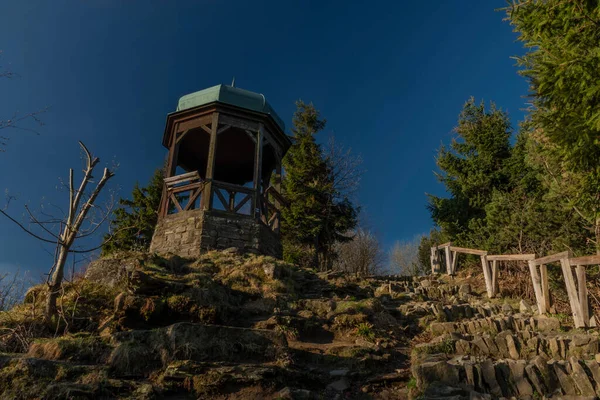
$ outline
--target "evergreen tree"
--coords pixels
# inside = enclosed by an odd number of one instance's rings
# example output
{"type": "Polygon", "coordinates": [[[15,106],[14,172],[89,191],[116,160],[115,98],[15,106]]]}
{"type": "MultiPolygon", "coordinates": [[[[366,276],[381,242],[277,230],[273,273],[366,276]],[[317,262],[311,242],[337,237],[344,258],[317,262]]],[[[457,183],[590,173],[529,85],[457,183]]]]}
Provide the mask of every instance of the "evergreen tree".
{"type": "Polygon", "coordinates": [[[546,171],[541,177],[551,196],[562,199],[565,206],[575,212],[583,226],[589,229],[589,238],[600,254],[600,49],[600,3],[596,0],[575,0],[571,1],[555,0],[519,0],[506,9],[510,21],[528,51],[525,56],[517,58],[521,69],[520,73],[528,79],[533,100],[530,114],[531,126],[531,138],[535,145],[531,147],[532,159],[546,171]]]}
{"type": "Polygon", "coordinates": [[[297,109],[294,115],[292,133],[294,142],[283,161],[285,174],[282,183],[282,190],[291,205],[282,211],[282,233],[284,244],[284,255],[287,260],[296,262],[300,260],[304,248],[309,247],[312,252],[312,263],[314,267],[329,268],[332,262],[333,245],[337,242],[351,240],[344,234],[355,228],[357,220],[357,209],[350,200],[337,190],[331,164],[325,156],[315,138],[316,134],[324,129],[326,122],[313,105],[298,101],[296,105],[297,109]]]}
{"type": "MultiPolygon", "coordinates": [[[[142,188],[136,183],[132,192],[132,199],[119,199],[119,207],[114,212],[114,219],[111,224],[111,229],[114,234],[111,240],[107,241],[102,250],[103,255],[109,254],[116,251],[131,250],[148,250],[158,218],[158,209],[160,204],[163,187],[163,169],[157,169],[149,182],[148,186],[142,188]]],[[[107,240],[111,235],[107,234],[104,239],[107,240]]]]}
{"type": "Polygon", "coordinates": [[[459,138],[453,140],[449,148],[442,146],[437,157],[437,164],[443,173],[437,175],[450,194],[450,198],[443,198],[430,195],[428,208],[436,225],[440,227],[443,234],[450,240],[465,244],[478,245],[471,240],[471,234],[485,225],[485,207],[491,200],[494,190],[505,190],[508,184],[506,169],[506,162],[510,156],[510,143],[511,128],[507,115],[492,103],[490,109],[486,111],[484,103],[477,104],[472,97],[464,106],[459,118],[458,126],[454,129],[459,138]]]}

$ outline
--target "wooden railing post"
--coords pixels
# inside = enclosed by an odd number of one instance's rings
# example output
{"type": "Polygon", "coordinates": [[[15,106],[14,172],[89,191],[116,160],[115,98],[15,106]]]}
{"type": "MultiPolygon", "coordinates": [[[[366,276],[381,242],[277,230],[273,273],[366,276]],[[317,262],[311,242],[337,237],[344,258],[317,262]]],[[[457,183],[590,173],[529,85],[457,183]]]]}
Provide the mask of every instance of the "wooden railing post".
{"type": "Polygon", "coordinates": [[[568,257],[565,257],[560,260],[563,274],[570,303],[573,316],[574,322],[576,328],[582,328],[586,325],[584,321],[581,309],[580,299],[578,295],[573,276],[573,272],[571,268],[570,262],[568,257]]]}
{"type": "Polygon", "coordinates": [[[542,289],[540,277],[538,273],[536,264],[534,260],[530,260],[528,263],[529,268],[535,295],[539,314],[545,314],[547,311],[545,306],[545,302],[543,300],[542,289]]]}
{"type": "Polygon", "coordinates": [[[551,306],[549,288],[548,278],[547,265],[542,263],[540,266],[540,274],[541,282],[542,296],[545,312],[549,312],[551,306]]]}
{"type": "Polygon", "coordinates": [[[589,326],[589,319],[590,321],[589,313],[588,294],[587,290],[586,281],[585,267],[582,265],[577,265],[576,268],[578,296],[582,315],[583,322],[585,326],[589,326]]]}
{"type": "Polygon", "coordinates": [[[486,288],[487,294],[489,298],[492,298],[493,296],[492,284],[492,280],[487,259],[487,255],[481,255],[481,262],[483,270],[486,288]]]}
{"type": "Polygon", "coordinates": [[[445,255],[446,271],[448,275],[453,275],[452,266],[452,255],[450,249],[450,245],[446,247],[445,248],[445,255]]]}

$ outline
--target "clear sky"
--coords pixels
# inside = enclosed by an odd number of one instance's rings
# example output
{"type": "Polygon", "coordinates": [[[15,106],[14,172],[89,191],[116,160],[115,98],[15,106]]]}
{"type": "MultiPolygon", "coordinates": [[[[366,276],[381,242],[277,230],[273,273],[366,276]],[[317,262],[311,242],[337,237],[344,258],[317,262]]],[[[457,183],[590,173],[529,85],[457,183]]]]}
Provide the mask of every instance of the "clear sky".
{"type": "MultiPolygon", "coordinates": [[[[312,101],[329,123],[322,139],[329,134],[363,156],[365,172],[358,197],[371,227],[380,235],[385,247],[428,231],[432,225],[426,206],[426,193],[442,194],[444,190],[434,177],[436,151],[442,142],[449,142],[461,107],[470,96],[494,102],[509,112],[515,126],[522,119],[527,83],[517,75],[512,56],[523,52],[511,28],[494,9],[505,6],[504,0],[420,1],[229,1],[5,0],[0,15],[0,64],[21,75],[16,79],[0,79],[0,119],[10,118],[15,111],[26,112],[50,106],[39,135],[14,131],[6,153],[0,153],[0,188],[18,196],[7,210],[22,219],[24,203],[36,209],[40,203],[65,205],[69,196],[57,190],[60,177],[66,178],[70,167],[80,168],[77,140],[83,140],[105,165],[120,164],[109,186],[126,197],[137,180],[144,184],[166,156],[161,141],[167,113],[174,112],[179,96],[236,78],[236,86],[264,94],[289,128],[295,100],[312,101]]],[[[4,218],[0,218],[0,270],[30,270],[35,280],[51,265],[52,258],[41,245],[4,218]]]]}

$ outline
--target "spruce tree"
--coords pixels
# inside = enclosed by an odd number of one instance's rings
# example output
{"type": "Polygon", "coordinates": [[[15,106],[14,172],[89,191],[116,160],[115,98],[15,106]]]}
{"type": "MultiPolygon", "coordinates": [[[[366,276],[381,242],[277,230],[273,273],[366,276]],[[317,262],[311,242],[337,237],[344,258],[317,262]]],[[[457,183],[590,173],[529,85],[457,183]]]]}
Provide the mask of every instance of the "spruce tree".
{"type": "Polygon", "coordinates": [[[114,218],[111,224],[111,230],[114,234],[110,240],[111,235],[107,234],[104,238],[106,242],[102,249],[102,254],[105,255],[118,251],[135,250],[143,251],[148,249],[151,241],[158,218],[158,210],[160,203],[163,187],[163,169],[157,169],[146,187],[141,187],[136,183],[132,192],[132,199],[119,199],[119,206],[114,212],[114,218]]]}
{"type": "Polygon", "coordinates": [[[323,154],[321,147],[316,141],[315,135],[324,129],[326,122],[313,105],[298,101],[292,128],[293,144],[283,160],[285,174],[282,183],[282,190],[291,205],[282,211],[282,233],[284,244],[284,256],[288,261],[301,262],[303,248],[311,248],[313,267],[327,268],[331,266],[333,246],[336,242],[341,242],[351,239],[344,234],[356,226],[357,209],[350,200],[337,191],[331,165],[323,154]]]}
{"type": "Polygon", "coordinates": [[[590,243],[594,243],[600,254],[600,53],[600,5],[598,1],[576,0],[572,1],[554,0],[541,1],[519,0],[507,7],[508,18],[528,52],[523,56],[517,58],[521,74],[529,80],[532,100],[532,107],[530,111],[531,138],[535,145],[531,147],[532,159],[545,170],[543,181],[552,196],[562,199],[565,206],[574,211],[581,226],[589,229],[588,236],[590,243]]]}
{"type": "Polygon", "coordinates": [[[485,206],[490,202],[494,190],[505,190],[508,183],[505,163],[510,156],[510,143],[511,129],[509,119],[505,112],[496,108],[494,104],[487,111],[483,102],[477,105],[472,97],[464,106],[455,131],[458,137],[453,140],[449,148],[442,146],[437,157],[437,164],[442,172],[437,175],[451,196],[447,198],[430,195],[428,207],[435,223],[447,239],[473,245],[470,235],[485,224],[485,206]]]}

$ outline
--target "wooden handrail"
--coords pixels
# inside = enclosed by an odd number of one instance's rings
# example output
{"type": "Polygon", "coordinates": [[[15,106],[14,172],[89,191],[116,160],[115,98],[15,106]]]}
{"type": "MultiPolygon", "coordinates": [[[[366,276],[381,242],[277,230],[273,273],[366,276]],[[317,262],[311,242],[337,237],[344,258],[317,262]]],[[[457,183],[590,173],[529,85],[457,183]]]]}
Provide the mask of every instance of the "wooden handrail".
{"type": "Polygon", "coordinates": [[[248,188],[244,186],[229,183],[215,180],[212,180],[212,184],[220,188],[233,191],[242,193],[251,194],[255,192],[256,191],[252,188],[248,188]]]}
{"type": "Polygon", "coordinates": [[[561,259],[570,258],[571,258],[571,251],[565,251],[563,252],[562,252],[547,256],[539,258],[533,260],[533,264],[537,266],[537,265],[548,264],[554,262],[560,261],[561,259]]]}
{"type": "Polygon", "coordinates": [[[535,254],[508,254],[504,255],[487,255],[487,259],[490,261],[527,261],[534,260],[535,258],[535,254]]]}

